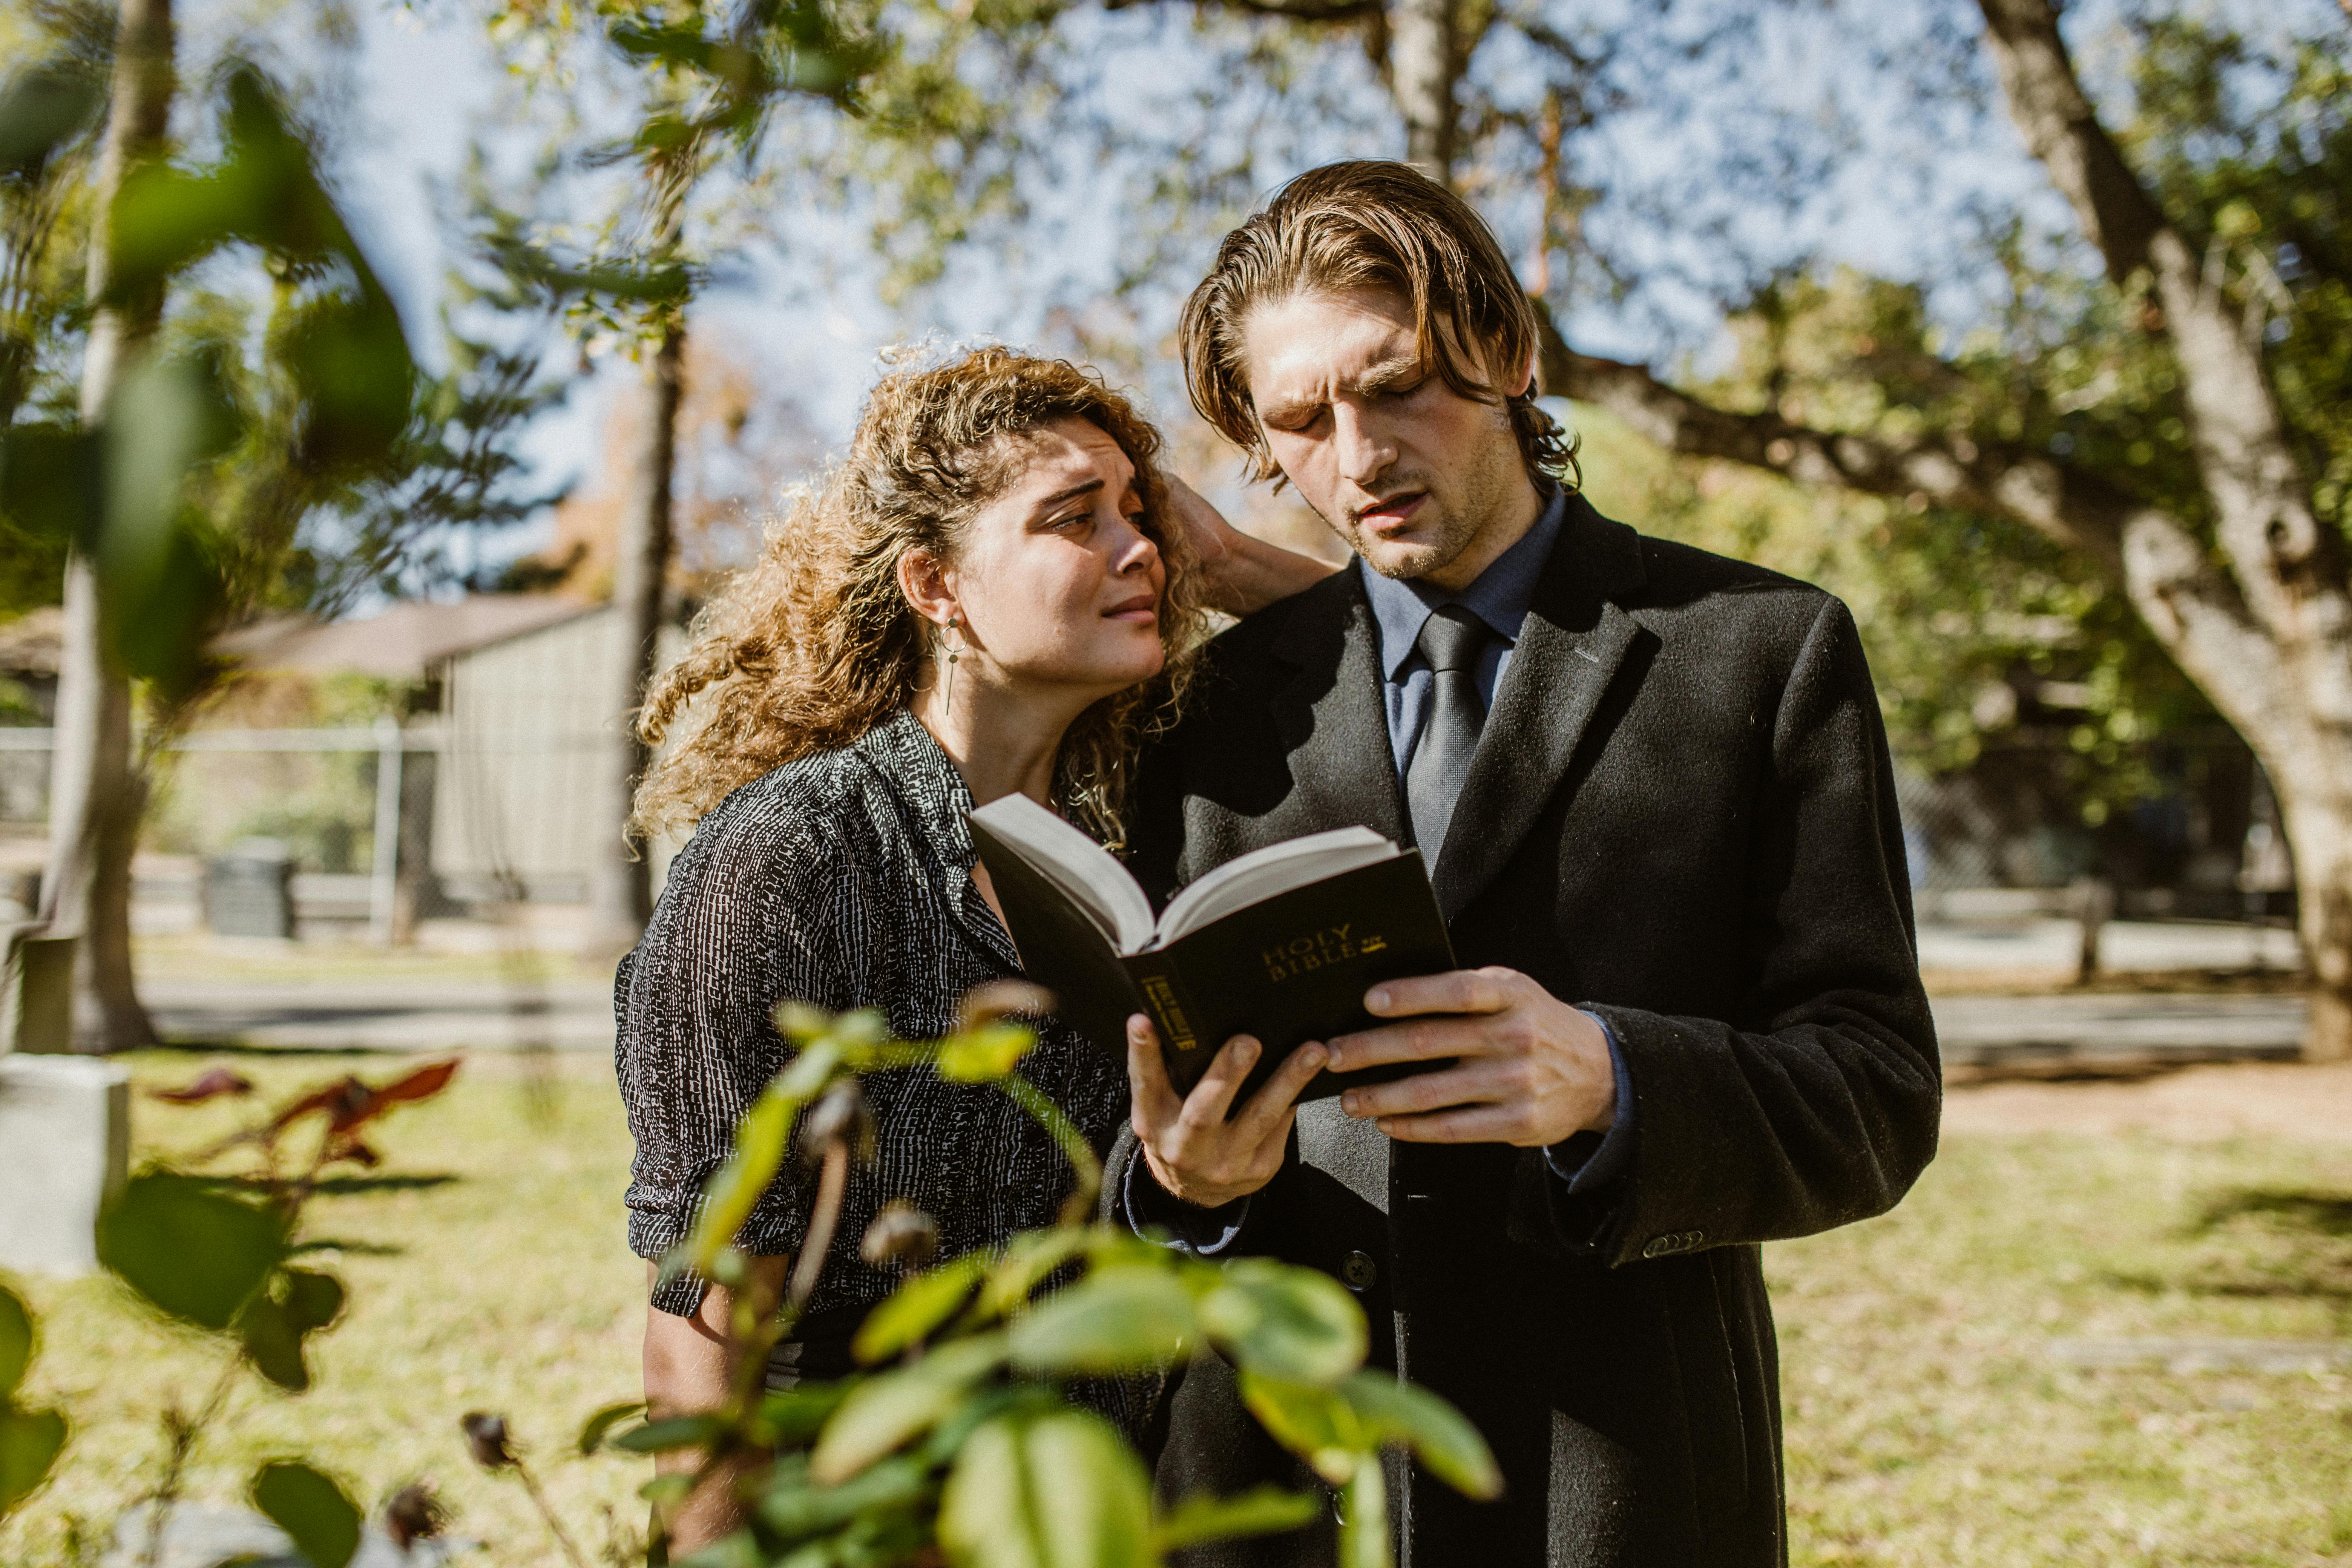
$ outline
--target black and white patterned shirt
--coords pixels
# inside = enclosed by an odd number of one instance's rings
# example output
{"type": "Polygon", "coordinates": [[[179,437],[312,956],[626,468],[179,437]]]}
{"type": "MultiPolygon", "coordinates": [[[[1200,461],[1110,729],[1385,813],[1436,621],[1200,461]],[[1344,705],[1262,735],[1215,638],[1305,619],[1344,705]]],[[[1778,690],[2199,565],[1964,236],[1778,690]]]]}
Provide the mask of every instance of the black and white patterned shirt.
{"type": "MultiPolygon", "coordinates": [[[[973,803],[956,768],[912,713],[901,712],[849,747],[791,763],[732,792],[702,823],[671,868],[666,890],[641,942],[616,975],[616,1068],[636,1150],[627,1197],[632,1250],[655,1259],[690,1233],[704,1184],[730,1152],[737,1122],[791,1054],[771,1022],[773,1007],[789,998],[832,1011],[878,1007],[900,1038],[934,1039],[953,1029],[960,997],[978,984],[1019,973],[1012,942],[970,879],[975,855],[962,815],[973,803]]],[[[1051,1224],[1074,1179],[1053,1141],[994,1086],[948,1084],[924,1068],[872,1075],[864,1085],[878,1125],[877,1163],[853,1169],[832,1255],[809,1308],[812,1316],[875,1303],[899,1282],[857,1258],[858,1241],[880,1205],[903,1196],[939,1221],[941,1258],[1000,1244],[1013,1232],[1051,1224]]],[[[1128,1111],[1124,1063],[1051,1020],[1020,1069],[1106,1152],[1128,1111]]],[[[807,1173],[795,1162],[779,1175],[745,1226],[738,1244],[757,1256],[789,1256],[801,1243],[811,1191],[807,1173]]],[[[655,1306],[681,1315],[696,1309],[703,1286],[689,1277],[657,1292],[655,1306]]]]}

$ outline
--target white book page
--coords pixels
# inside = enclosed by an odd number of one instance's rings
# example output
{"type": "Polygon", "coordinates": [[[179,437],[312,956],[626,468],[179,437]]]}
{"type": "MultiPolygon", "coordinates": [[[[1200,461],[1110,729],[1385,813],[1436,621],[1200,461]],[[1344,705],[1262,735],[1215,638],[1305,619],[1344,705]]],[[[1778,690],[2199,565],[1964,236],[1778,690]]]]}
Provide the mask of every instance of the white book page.
{"type": "Polygon", "coordinates": [[[1153,924],[1149,900],[1126,868],[1087,834],[1024,795],[1013,794],[975,809],[971,816],[1017,848],[1032,866],[1087,910],[1106,937],[1123,955],[1141,951],[1151,940],[1153,924]]]}
{"type": "Polygon", "coordinates": [[[1231,913],[1290,890],[1400,855],[1398,847],[1371,829],[1357,826],[1301,837],[1242,856],[1201,877],[1172,899],[1159,923],[1160,943],[1170,943],[1231,913]]]}

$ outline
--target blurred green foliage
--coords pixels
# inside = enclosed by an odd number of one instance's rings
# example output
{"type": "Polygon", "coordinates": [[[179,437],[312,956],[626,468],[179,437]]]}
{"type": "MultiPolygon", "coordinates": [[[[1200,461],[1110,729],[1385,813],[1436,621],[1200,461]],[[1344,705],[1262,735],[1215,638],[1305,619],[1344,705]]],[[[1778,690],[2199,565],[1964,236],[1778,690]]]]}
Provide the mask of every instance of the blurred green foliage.
{"type": "MultiPolygon", "coordinates": [[[[788,1004],[777,1018],[798,1054],[742,1121],[732,1158],[708,1184],[695,1232],[663,1266],[734,1283],[735,1394],[717,1411],[620,1429],[637,1407],[612,1405],[592,1416],[576,1447],[644,1452],[699,1449],[705,1470],[744,1458],[741,1530],[684,1561],[701,1568],[820,1568],[917,1561],[932,1543],[968,1568],[1141,1568],[1193,1542],[1300,1529],[1328,1506],[1321,1497],[1265,1489],[1234,1498],[1193,1497],[1160,1510],[1144,1464],[1116,1428],[1076,1401],[1076,1379],[1151,1380],[1211,1350],[1239,1368],[1244,1399],[1266,1429],[1343,1497],[1340,1562],[1370,1568],[1390,1561],[1381,1451],[1405,1447],[1437,1478],[1476,1498],[1496,1495],[1501,1478],[1483,1439],[1450,1405],[1386,1373],[1364,1370],[1368,1331],[1356,1300],[1322,1272],[1258,1258],[1217,1266],[1087,1218],[1101,1172],[1082,1139],[1071,1149],[1077,1190],[1062,1223],[916,1274],[869,1314],[852,1348],[866,1370],[837,1382],[765,1391],[768,1351],[790,1333],[814,1275],[780,1303],[757,1303],[731,1240],[759,1196],[779,1175],[796,1127],[806,1153],[830,1164],[857,1156],[856,1079],[868,1072],[925,1068],[1003,1088],[1069,1146],[1067,1122],[1017,1072],[1034,1035],[1006,1015],[1028,1001],[1008,993],[969,999],[959,1033],[929,1044],[892,1040],[877,1013],[828,1016],[788,1004]]],[[[665,1507],[697,1484],[682,1470],[650,1482],[646,1495],[665,1507]]]]}

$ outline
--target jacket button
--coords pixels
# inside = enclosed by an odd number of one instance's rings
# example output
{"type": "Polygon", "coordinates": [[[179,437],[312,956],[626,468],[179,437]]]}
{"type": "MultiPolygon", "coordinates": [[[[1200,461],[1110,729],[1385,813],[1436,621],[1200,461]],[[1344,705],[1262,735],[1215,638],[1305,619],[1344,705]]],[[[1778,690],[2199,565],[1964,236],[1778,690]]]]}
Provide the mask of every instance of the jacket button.
{"type": "Polygon", "coordinates": [[[1377,1278],[1377,1268],[1372,1258],[1360,1249],[1349,1252],[1343,1260],[1340,1268],[1340,1278],[1349,1288],[1360,1291],[1370,1288],[1377,1278]]]}

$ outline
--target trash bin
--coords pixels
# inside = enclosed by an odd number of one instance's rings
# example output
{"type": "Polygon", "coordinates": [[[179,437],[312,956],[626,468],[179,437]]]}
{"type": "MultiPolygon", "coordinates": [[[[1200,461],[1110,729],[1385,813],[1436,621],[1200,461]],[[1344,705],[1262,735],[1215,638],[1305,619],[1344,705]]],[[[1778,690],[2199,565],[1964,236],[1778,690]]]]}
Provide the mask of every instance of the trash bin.
{"type": "Polygon", "coordinates": [[[248,838],[206,862],[203,889],[203,903],[206,926],[215,934],[287,939],[294,935],[294,915],[291,891],[292,858],[285,844],[271,838],[248,838]]]}

